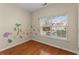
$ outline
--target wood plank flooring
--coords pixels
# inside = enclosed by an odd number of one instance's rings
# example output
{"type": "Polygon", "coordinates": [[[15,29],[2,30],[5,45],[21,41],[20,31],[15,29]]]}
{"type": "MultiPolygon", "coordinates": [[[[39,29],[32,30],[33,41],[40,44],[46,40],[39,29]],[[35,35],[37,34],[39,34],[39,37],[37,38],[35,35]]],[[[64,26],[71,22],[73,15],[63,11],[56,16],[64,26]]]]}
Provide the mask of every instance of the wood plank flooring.
{"type": "Polygon", "coordinates": [[[68,51],[65,51],[65,50],[54,47],[41,43],[33,40],[31,40],[27,42],[14,47],[1,52],[0,51],[0,55],[74,55],[76,54],[68,51]]]}

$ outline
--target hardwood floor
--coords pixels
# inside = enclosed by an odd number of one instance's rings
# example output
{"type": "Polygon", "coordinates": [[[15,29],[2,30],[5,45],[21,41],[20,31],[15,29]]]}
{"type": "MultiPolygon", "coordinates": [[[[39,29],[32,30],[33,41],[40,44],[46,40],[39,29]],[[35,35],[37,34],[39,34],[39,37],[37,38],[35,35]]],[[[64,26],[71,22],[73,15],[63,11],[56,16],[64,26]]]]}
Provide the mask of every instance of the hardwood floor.
{"type": "Polygon", "coordinates": [[[68,51],[65,51],[65,50],[54,47],[52,47],[50,46],[36,41],[31,40],[27,42],[14,47],[1,52],[0,51],[0,55],[74,55],[76,54],[68,51]]]}

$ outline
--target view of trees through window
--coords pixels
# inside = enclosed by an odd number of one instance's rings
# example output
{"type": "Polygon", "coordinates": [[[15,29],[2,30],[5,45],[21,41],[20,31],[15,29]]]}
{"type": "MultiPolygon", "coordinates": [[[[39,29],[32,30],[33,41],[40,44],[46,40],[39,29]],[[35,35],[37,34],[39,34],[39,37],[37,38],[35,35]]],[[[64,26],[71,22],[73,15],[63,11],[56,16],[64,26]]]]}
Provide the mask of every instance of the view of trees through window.
{"type": "Polygon", "coordinates": [[[40,31],[41,35],[47,36],[51,37],[49,36],[54,37],[66,38],[67,34],[66,35],[67,23],[67,16],[54,16],[52,17],[44,17],[40,18],[40,28],[41,26],[40,31]]]}

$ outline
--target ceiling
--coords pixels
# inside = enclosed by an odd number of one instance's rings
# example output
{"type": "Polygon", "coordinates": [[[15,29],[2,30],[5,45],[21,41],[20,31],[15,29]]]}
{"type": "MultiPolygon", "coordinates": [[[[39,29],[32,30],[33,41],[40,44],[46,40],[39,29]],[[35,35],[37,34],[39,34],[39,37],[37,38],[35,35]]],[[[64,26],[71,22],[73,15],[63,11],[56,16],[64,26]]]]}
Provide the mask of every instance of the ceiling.
{"type": "Polygon", "coordinates": [[[25,9],[31,12],[35,11],[39,9],[47,6],[52,4],[53,3],[49,3],[46,5],[42,5],[45,3],[17,3],[13,5],[20,7],[19,8],[25,9]]]}

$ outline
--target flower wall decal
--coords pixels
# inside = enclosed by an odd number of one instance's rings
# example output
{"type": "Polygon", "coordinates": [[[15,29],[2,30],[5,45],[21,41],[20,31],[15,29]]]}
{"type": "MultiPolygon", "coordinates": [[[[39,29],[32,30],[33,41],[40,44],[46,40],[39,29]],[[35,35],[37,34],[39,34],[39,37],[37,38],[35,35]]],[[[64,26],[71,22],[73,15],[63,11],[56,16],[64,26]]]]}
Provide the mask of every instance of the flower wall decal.
{"type": "Polygon", "coordinates": [[[3,37],[7,37],[13,33],[7,32],[6,31],[3,35],[3,37]]]}
{"type": "Polygon", "coordinates": [[[3,35],[4,38],[8,38],[8,43],[11,43],[13,41],[9,38],[8,37],[13,33],[7,32],[6,31],[3,35]]]}
{"type": "Polygon", "coordinates": [[[25,37],[27,35],[31,35],[31,32],[24,30],[20,28],[21,24],[20,23],[16,23],[14,29],[15,30],[11,33],[12,32],[7,32],[3,33],[3,37],[7,39],[8,43],[14,42],[13,41],[13,39],[23,39],[23,37],[25,37]]]}

